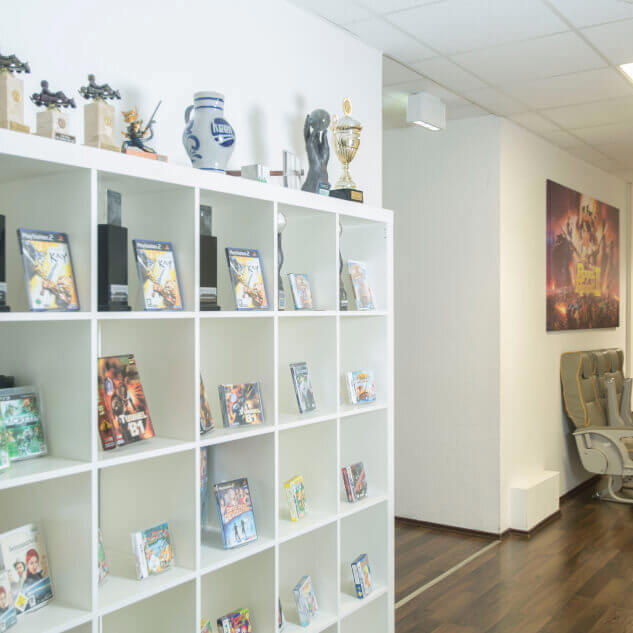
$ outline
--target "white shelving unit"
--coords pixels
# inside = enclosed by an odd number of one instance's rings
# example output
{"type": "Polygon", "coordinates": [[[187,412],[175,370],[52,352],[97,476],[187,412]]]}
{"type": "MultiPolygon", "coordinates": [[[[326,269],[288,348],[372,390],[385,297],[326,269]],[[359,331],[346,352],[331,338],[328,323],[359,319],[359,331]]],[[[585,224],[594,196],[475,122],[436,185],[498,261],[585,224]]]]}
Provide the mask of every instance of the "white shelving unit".
{"type": "MultiPolygon", "coordinates": [[[[37,384],[41,387],[49,445],[48,457],[16,464],[0,478],[0,532],[34,521],[42,525],[56,598],[42,610],[21,617],[12,633],[198,633],[201,616],[214,620],[233,609],[250,608],[256,633],[275,633],[278,598],[284,607],[290,633],[381,633],[394,631],[393,428],[393,317],[392,212],[235,178],[0,130],[0,212],[7,218],[7,276],[10,313],[0,314],[1,373],[15,375],[19,384],[37,384]],[[108,187],[123,193],[123,221],[131,238],[168,240],[174,243],[185,308],[181,313],[148,313],[141,311],[136,269],[129,249],[130,313],[97,313],[97,226],[108,187]],[[134,352],[156,431],[156,438],[103,453],[97,427],[96,358],[101,355],[134,352]],[[15,231],[19,227],[68,232],[81,304],[80,313],[29,313],[15,231]],[[217,533],[212,484],[247,475],[252,490],[259,540],[239,549],[224,551],[217,533]],[[225,246],[258,248],[262,256],[271,311],[236,313],[224,254],[225,246]],[[129,533],[167,520],[173,532],[176,568],[140,583],[135,578],[129,533]],[[219,383],[262,381],[266,424],[232,431],[223,428],[216,388],[219,383]],[[199,312],[199,207],[201,203],[213,206],[213,232],[218,238],[220,312],[199,312]],[[366,261],[377,301],[376,312],[338,312],[339,248],[344,258],[366,261]],[[278,210],[286,215],[283,274],[288,304],[292,304],[286,272],[309,273],[318,311],[277,311],[277,244],[274,221],[278,210]],[[308,628],[298,627],[291,589],[303,574],[311,574],[322,611],[308,628]],[[364,407],[348,405],[343,373],[364,367],[375,371],[378,402],[364,407]],[[319,411],[303,416],[298,413],[288,363],[308,361],[319,411]],[[356,505],[346,503],[339,468],[361,459],[367,467],[369,497],[356,505]],[[290,522],[283,492],[283,482],[302,472],[311,512],[299,523],[290,522]],[[349,562],[363,551],[368,553],[377,589],[365,601],[354,598],[349,562]],[[199,483],[200,447],[209,446],[209,529],[201,531],[199,483]],[[217,430],[199,436],[198,375],[204,378],[217,430]],[[97,527],[101,527],[112,574],[102,586],[97,585],[97,527]],[[339,245],[338,222],[344,227],[339,245]]],[[[343,270],[351,307],[355,302],[343,270]]]]}

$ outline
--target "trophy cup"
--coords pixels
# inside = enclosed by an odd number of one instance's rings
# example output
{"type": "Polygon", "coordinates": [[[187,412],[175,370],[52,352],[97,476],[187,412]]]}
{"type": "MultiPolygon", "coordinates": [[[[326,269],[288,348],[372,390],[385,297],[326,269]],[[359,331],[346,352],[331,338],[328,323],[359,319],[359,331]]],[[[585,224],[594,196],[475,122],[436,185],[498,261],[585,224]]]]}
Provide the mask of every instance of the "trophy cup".
{"type": "Polygon", "coordinates": [[[343,172],[336,183],[335,188],[330,191],[330,196],[363,203],[363,192],[357,189],[349,173],[349,166],[356,154],[360,143],[360,137],[362,126],[359,122],[351,117],[351,101],[346,97],[343,102],[344,117],[340,118],[333,114],[331,128],[336,154],[343,166],[343,172]]]}
{"type": "Polygon", "coordinates": [[[339,310],[344,311],[348,311],[348,298],[347,293],[344,287],[343,274],[342,276],[343,266],[343,260],[341,252],[341,240],[343,229],[342,225],[339,220],[338,232],[339,234],[339,310]]]}
{"type": "Polygon", "coordinates": [[[286,310],[286,304],[285,293],[283,285],[281,270],[284,260],[284,255],[282,249],[282,233],[286,227],[287,223],[287,220],[284,214],[280,211],[277,212],[277,221],[276,225],[277,231],[278,257],[278,310],[286,310]]]}
{"type": "Polygon", "coordinates": [[[88,85],[80,87],[79,92],[89,103],[84,106],[84,145],[120,152],[120,148],[115,144],[113,136],[114,131],[115,109],[112,104],[107,103],[107,100],[121,99],[119,91],[111,88],[108,83],[100,85],[96,83],[95,74],[88,74],[88,85]]]}
{"type": "Polygon", "coordinates": [[[23,80],[13,75],[21,73],[27,74],[31,72],[28,62],[22,62],[14,55],[5,56],[0,53],[0,127],[30,134],[30,128],[24,124],[24,84],[23,80]]]}
{"type": "Polygon", "coordinates": [[[6,270],[6,240],[5,219],[5,215],[0,215],[0,312],[6,312],[10,311],[10,307],[7,304],[7,293],[6,270]]]}
{"type": "Polygon", "coordinates": [[[205,205],[200,205],[200,286],[199,290],[200,310],[205,311],[216,311],[221,309],[217,302],[217,237],[212,236],[212,207],[205,205]]]}
{"type": "Polygon", "coordinates": [[[107,219],[105,224],[98,224],[98,311],[130,311],[131,309],[128,303],[128,279],[127,228],[122,226],[121,199],[121,193],[107,189],[107,219]]]}
{"type": "Polygon", "coordinates": [[[68,98],[62,91],[52,92],[49,89],[49,83],[45,80],[41,80],[41,92],[31,94],[31,101],[37,106],[43,106],[47,109],[37,113],[37,123],[36,134],[43,137],[75,143],[75,137],[67,133],[69,126],[69,119],[67,113],[61,109],[77,108],[73,98],[68,98]]]}

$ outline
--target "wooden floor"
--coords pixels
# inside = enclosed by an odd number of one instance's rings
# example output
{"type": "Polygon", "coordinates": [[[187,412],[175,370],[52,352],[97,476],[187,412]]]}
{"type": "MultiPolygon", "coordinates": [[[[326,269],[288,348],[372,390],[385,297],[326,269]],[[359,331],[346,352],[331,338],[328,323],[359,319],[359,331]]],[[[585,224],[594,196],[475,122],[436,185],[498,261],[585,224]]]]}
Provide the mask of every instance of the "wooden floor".
{"type": "MultiPolygon", "coordinates": [[[[562,517],[530,538],[511,537],[396,610],[396,633],[633,633],[633,507],[591,500],[591,490],[585,490],[562,505],[562,517]]],[[[431,553],[419,551],[431,547],[433,536],[425,530],[416,536],[410,526],[398,526],[396,530],[397,546],[396,575],[397,601],[415,589],[415,560],[423,562],[419,577],[423,585],[435,562],[431,553]]],[[[462,546],[466,552],[474,546],[484,547],[487,542],[467,537],[462,546]]],[[[446,543],[458,535],[438,533],[436,544],[446,543]]],[[[448,551],[443,554],[448,565],[452,559],[448,551]]]]}

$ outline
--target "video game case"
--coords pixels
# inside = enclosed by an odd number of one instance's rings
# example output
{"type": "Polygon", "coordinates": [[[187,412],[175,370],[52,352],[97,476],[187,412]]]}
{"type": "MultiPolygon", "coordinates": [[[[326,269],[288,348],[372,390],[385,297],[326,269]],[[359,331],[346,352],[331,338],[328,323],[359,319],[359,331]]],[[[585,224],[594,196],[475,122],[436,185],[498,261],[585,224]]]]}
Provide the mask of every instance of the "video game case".
{"type": "Polygon", "coordinates": [[[215,484],[214,489],[225,549],[231,549],[258,539],[252,501],[247,478],[241,478],[234,480],[215,484]]]}
{"type": "Polygon", "coordinates": [[[252,624],[248,608],[244,608],[228,614],[217,619],[218,633],[252,633],[252,624]]]}
{"type": "Polygon", "coordinates": [[[307,274],[301,273],[288,273],[288,278],[292,293],[295,307],[296,310],[312,310],[314,307],[310,282],[307,274]]]}
{"type": "Polygon", "coordinates": [[[348,502],[353,503],[367,496],[367,482],[365,469],[362,461],[342,468],[342,474],[348,502]]]}
{"type": "Polygon", "coordinates": [[[297,475],[286,482],[284,486],[288,503],[290,517],[293,522],[298,521],[304,517],[307,511],[307,507],[304,483],[302,475],[297,475]]]}
{"type": "Polygon", "coordinates": [[[200,392],[199,396],[200,400],[200,433],[203,434],[214,429],[215,427],[212,417],[211,409],[208,400],[205,387],[201,375],[200,378],[200,392]]]}
{"type": "Polygon", "coordinates": [[[256,424],[263,424],[264,420],[264,415],[260,382],[249,383],[220,385],[218,387],[221,408],[225,427],[232,427],[256,424]]]}
{"type": "Polygon", "coordinates": [[[347,373],[346,378],[349,396],[351,404],[356,404],[372,402],[376,401],[376,394],[374,380],[373,371],[369,370],[361,370],[359,371],[352,371],[347,373]]]}
{"type": "Polygon", "coordinates": [[[43,456],[48,453],[41,413],[40,400],[36,387],[32,386],[24,386],[0,390],[0,418],[4,424],[9,458],[11,462],[43,456]]]}
{"type": "Polygon", "coordinates": [[[316,410],[316,403],[312,387],[309,370],[306,362],[290,363],[290,368],[300,413],[304,413],[316,410]]]}
{"type": "Polygon", "coordinates": [[[374,302],[373,293],[368,281],[366,266],[363,262],[348,260],[348,268],[357,305],[357,309],[361,311],[370,310],[375,310],[375,306],[374,302]]]}
{"type": "Polygon", "coordinates": [[[9,572],[8,570],[0,571],[0,633],[3,633],[17,623],[17,615],[13,599],[9,572]]]}
{"type": "Polygon", "coordinates": [[[268,310],[269,307],[263,274],[263,266],[259,252],[255,249],[226,247],[226,254],[235,297],[237,310],[268,310]]]}
{"type": "Polygon", "coordinates": [[[133,245],[139,278],[142,290],[144,309],[150,311],[172,310],[177,311],[183,310],[183,304],[174,251],[171,242],[133,239],[133,245]]]}
{"type": "Polygon", "coordinates": [[[311,578],[309,575],[305,575],[296,585],[293,590],[293,595],[301,626],[308,626],[311,620],[318,612],[318,605],[311,578]]]}
{"type": "Polygon", "coordinates": [[[200,633],[213,633],[210,619],[202,618],[201,617],[200,633]]]}
{"type": "Polygon", "coordinates": [[[106,579],[110,572],[109,565],[106,558],[105,551],[103,543],[103,537],[101,528],[98,528],[98,551],[97,549],[98,557],[98,584],[101,585],[106,579]]]}
{"type": "Polygon", "coordinates": [[[141,580],[168,570],[172,565],[174,561],[173,551],[168,523],[164,522],[152,528],[132,533],[131,535],[133,551],[136,558],[137,579],[141,580]]]}
{"type": "Polygon", "coordinates": [[[0,473],[1,473],[9,468],[11,463],[9,452],[9,436],[4,421],[0,415],[0,473]]]}
{"type": "Polygon", "coordinates": [[[278,616],[277,620],[278,628],[278,633],[284,632],[286,625],[286,620],[284,611],[282,605],[281,600],[278,600],[278,616]]]}
{"type": "Polygon", "coordinates": [[[360,599],[367,597],[372,592],[373,586],[371,572],[367,554],[365,553],[357,557],[351,564],[356,591],[356,595],[360,599]]]}
{"type": "Polygon", "coordinates": [[[208,507],[208,447],[201,447],[200,462],[200,499],[201,525],[202,529],[206,528],[209,522],[208,507]]]}

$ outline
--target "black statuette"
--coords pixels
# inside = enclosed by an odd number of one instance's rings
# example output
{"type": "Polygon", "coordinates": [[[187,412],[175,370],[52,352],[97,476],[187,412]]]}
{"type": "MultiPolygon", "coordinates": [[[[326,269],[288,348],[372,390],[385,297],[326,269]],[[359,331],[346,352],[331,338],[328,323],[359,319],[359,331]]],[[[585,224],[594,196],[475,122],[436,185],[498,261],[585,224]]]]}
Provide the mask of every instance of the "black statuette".
{"type": "Polygon", "coordinates": [[[75,100],[67,97],[62,91],[52,92],[49,89],[49,83],[45,80],[41,80],[41,93],[33,93],[31,96],[31,101],[37,106],[44,106],[48,108],[69,108],[67,107],[76,108],[75,100]]]}
{"type": "Polygon", "coordinates": [[[5,56],[0,53],[0,72],[7,71],[10,73],[23,73],[28,74],[31,72],[28,62],[23,62],[19,60],[17,56],[12,54],[5,56]]]}
{"type": "Polygon", "coordinates": [[[5,219],[5,215],[0,215],[0,312],[7,312],[11,310],[7,303],[6,264],[6,240],[5,219]]]}
{"type": "Polygon", "coordinates": [[[205,311],[214,311],[222,309],[217,302],[217,238],[212,235],[212,208],[207,205],[200,205],[200,310],[205,311]]]}
{"type": "Polygon", "coordinates": [[[96,83],[95,74],[88,74],[88,86],[83,86],[79,89],[79,93],[87,100],[93,99],[96,100],[121,99],[119,91],[112,89],[110,85],[106,83],[100,85],[96,83]]]}
{"type": "Polygon", "coordinates": [[[309,166],[309,170],[301,190],[318,193],[322,184],[324,189],[329,187],[327,167],[330,151],[327,136],[327,132],[330,121],[330,116],[328,112],[322,109],[318,109],[307,115],[304,126],[304,136],[309,166]]]}

